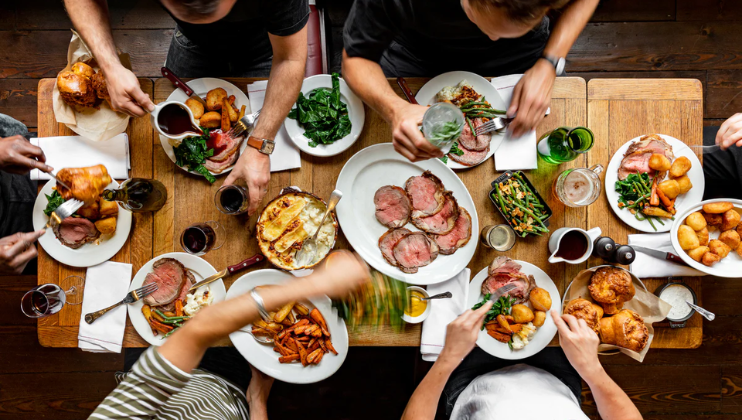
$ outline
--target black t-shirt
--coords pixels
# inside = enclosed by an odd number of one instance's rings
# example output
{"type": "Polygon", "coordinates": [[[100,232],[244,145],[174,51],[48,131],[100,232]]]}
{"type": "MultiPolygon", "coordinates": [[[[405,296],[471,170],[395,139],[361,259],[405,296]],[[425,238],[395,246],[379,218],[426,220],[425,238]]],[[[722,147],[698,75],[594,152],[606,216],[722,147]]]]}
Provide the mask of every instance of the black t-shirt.
{"type": "Polygon", "coordinates": [[[549,35],[548,17],[525,35],[519,38],[493,41],[468,19],[459,0],[355,0],[344,28],[344,47],[349,56],[361,57],[378,62],[388,47],[394,43],[396,49],[402,51],[396,57],[413,57],[418,64],[431,72],[441,72],[455,70],[468,70],[491,76],[510,73],[521,72],[528,68],[540,57],[549,35]]]}
{"type": "Polygon", "coordinates": [[[226,48],[236,54],[254,57],[254,62],[268,57],[273,53],[268,37],[268,33],[278,36],[286,36],[294,34],[301,30],[307,23],[310,11],[307,0],[237,0],[229,14],[219,21],[208,24],[194,24],[181,21],[173,16],[181,33],[191,42],[203,48],[211,48],[222,51],[226,48]]]}

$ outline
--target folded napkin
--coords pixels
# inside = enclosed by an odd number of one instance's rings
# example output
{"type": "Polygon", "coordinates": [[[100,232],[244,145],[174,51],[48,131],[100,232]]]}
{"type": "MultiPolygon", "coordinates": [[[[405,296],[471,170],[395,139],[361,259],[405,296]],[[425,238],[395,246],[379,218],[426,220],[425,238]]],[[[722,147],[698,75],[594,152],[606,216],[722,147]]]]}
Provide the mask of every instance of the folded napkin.
{"type": "MultiPolygon", "coordinates": [[[[287,133],[284,125],[282,124],[275,138],[275,148],[270,157],[271,165],[271,172],[276,172],[301,167],[300,151],[294,144],[287,133]]],[[[267,88],[267,81],[259,81],[247,86],[250,105],[252,112],[262,109],[265,97],[265,92],[267,88]]]]}
{"type": "MultiPolygon", "coordinates": [[[[130,167],[129,145],[127,133],[123,133],[104,141],[93,141],[80,136],[69,136],[34,138],[30,139],[31,143],[41,148],[46,156],[46,163],[54,168],[55,173],[61,169],[83,167],[104,164],[113,179],[125,180],[129,178],[128,171],[130,167]]],[[[34,169],[30,172],[31,180],[47,180],[52,178],[49,174],[34,169]]]]}
{"type": "Polygon", "coordinates": [[[432,362],[436,361],[445,343],[447,325],[455,319],[466,310],[470,273],[468,267],[449,280],[436,284],[427,286],[427,291],[431,296],[448,291],[452,293],[452,298],[446,299],[437,299],[429,301],[431,311],[427,319],[423,321],[421,341],[421,352],[423,360],[432,362]]]}
{"type": "MultiPolygon", "coordinates": [[[[535,130],[516,138],[512,138],[510,130],[507,130],[504,140],[496,151],[494,155],[495,166],[497,171],[537,169],[537,152],[536,148],[537,142],[536,134],[535,130]]],[[[513,90],[522,76],[521,74],[514,74],[495,78],[492,78],[491,82],[496,89],[506,107],[510,106],[513,90]]]]}
{"type": "MultiPolygon", "coordinates": [[[[636,249],[636,257],[634,261],[630,266],[630,271],[639,278],[657,278],[675,276],[704,276],[705,274],[693,268],[650,256],[636,249]]],[[[628,245],[637,245],[657,250],[670,252],[677,254],[672,245],[671,240],[670,233],[660,233],[658,234],[638,234],[628,235],[628,245]]]]}
{"type": "Polygon", "coordinates": [[[89,267],[86,275],[78,339],[78,346],[84,351],[101,353],[106,352],[120,353],[124,335],[127,311],[127,306],[123,305],[110,311],[90,325],[84,321],[84,315],[105,308],[122,300],[128,291],[132,276],[132,265],[108,261],[93,267],[89,267]]]}

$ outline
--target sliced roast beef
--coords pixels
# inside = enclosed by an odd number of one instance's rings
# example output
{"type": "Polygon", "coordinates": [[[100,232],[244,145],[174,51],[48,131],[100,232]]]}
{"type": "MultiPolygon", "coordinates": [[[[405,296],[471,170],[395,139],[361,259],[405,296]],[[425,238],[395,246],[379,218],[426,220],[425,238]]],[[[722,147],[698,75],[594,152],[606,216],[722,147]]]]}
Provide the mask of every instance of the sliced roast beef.
{"type": "Polygon", "coordinates": [[[382,187],[377,190],[374,196],[374,202],[376,210],[375,215],[378,221],[383,225],[389,228],[395,228],[404,226],[409,220],[412,207],[410,200],[406,193],[402,188],[395,186],[388,185],[382,187]]]}
{"type": "Polygon", "coordinates": [[[179,295],[186,279],[186,269],[180,261],[172,258],[163,258],[156,261],[153,265],[153,271],[147,274],[143,284],[155,283],[159,286],[155,292],[147,296],[143,299],[145,304],[152,306],[160,306],[168,304],[174,301],[179,295]]]}
{"type": "MultiPolygon", "coordinates": [[[[633,173],[641,173],[646,172],[651,176],[655,176],[655,171],[649,167],[649,160],[652,154],[660,154],[665,155],[671,162],[674,158],[672,148],[666,141],[656,134],[652,134],[643,136],[637,141],[630,144],[618,169],[618,176],[619,180],[624,180],[629,175],[633,173]]],[[[657,175],[664,179],[664,173],[657,175]]]]}
{"type": "Polygon", "coordinates": [[[183,302],[184,306],[186,302],[186,298],[189,293],[189,289],[197,282],[193,274],[190,270],[186,270],[186,280],[183,284],[177,297],[171,303],[164,305],[160,307],[162,311],[166,311],[175,312],[175,303],[179,300],[183,302]]]}
{"type": "Polygon", "coordinates": [[[233,165],[237,160],[240,154],[236,152],[229,156],[226,160],[222,161],[214,161],[209,158],[204,161],[203,166],[208,170],[214,173],[220,173],[233,165]]]}
{"type": "Polygon", "coordinates": [[[467,211],[462,207],[458,208],[459,215],[455,222],[453,229],[447,234],[433,236],[440,249],[440,253],[446,255],[452,254],[459,248],[463,247],[471,239],[471,230],[472,228],[471,217],[467,211]]]}
{"type": "MultiPolygon", "coordinates": [[[[245,137],[241,136],[237,138],[230,137],[225,134],[221,132],[217,134],[223,139],[219,143],[224,145],[218,149],[214,149],[214,155],[208,159],[220,162],[226,160],[234,154],[238,152],[243,141],[245,137]]],[[[213,132],[211,132],[210,135],[211,137],[213,132]]],[[[208,148],[208,141],[207,146],[208,148]]]]}
{"type": "Polygon", "coordinates": [[[656,134],[649,134],[641,137],[639,141],[633,142],[628,148],[625,154],[627,156],[639,151],[651,151],[658,154],[664,154],[670,161],[674,160],[674,155],[671,146],[660,136],[656,134]]]}
{"type": "Polygon", "coordinates": [[[397,262],[393,254],[393,248],[402,237],[411,232],[411,231],[405,228],[393,228],[384,233],[379,240],[379,247],[383,256],[389,264],[397,266],[397,262]]]}
{"type": "MultiPolygon", "coordinates": [[[[469,150],[469,151],[480,152],[488,149],[491,141],[491,133],[483,134],[478,136],[474,136],[468,123],[466,123],[458,140],[459,144],[469,150]]],[[[485,122],[481,118],[477,118],[472,121],[475,128],[475,130],[485,122]]]]}
{"type": "Polygon", "coordinates": [[[95,226],[93,222],[85,218],[69,217],[62,221],[62,223],[54,226],[53,230],[58,240],[64,245],[70,248],[75,249],[79,248],[89,242],[97,240],[100,236],[100,233],[95,226]]]}
{"type": "Polygon", "coordinates": [[[655,171],[649,167],[649,160],[653,153],[652,151],[646,151],[642,152],[638,152],[624,157],[617,172],[619,180],[623,180],[633,173],[641,173],[645,172],[652,176],[653,176],[655,171]]]}
{"type": "Polygon", "coordinates": [[[405,190],[411,201],[412,205],[412,217],[422,217],[434,215],[441,210],[445,202],[443,194],[445,190],[443,184],[438,177],[434,175],[429,171],[425,171],[422,175],[409,178],[405,184],[405,190]]]}
{"type": "Polygon", "coordinates": [[[463,155],[457,155],[453,153],[449,153],[448,156],[451,159],[465,166],[475,166],[479,164],[485,160],[489,154],[490,148],[488,142],[486,149],[479,151],[473,151],[468,149],[464,146],[460,144],[459,146],[459,150],[463,151],[463,155]]]}
{"type": "Polygon", "coordinates": [[[438,245],[429,236],[422,232],[411,232],[402,237],[393,248],[393,258],[397,261],[397,265],[403,272],[413,274],[417,272],[419,267],[425,267],[437,258],[439,251],[438,245]]]}
{"type": "Polygon", "coordinates": [[[459,215],[457,202],[453,195],[449,190],[444,193],[445,200],[442,209],[437,213],[431,216],[417,218],[413,216],[412,223],[419,229],[431,234],[441,235],[445,235],[452,231],[459,215]]]}
{"type": "Polygon", "coordinates": [[[512,274],[516,274],[521,270],[522,266],[514,261],[508,257],[502,256],[497,256],[490,265],[487,273],[491,276],[499,273],[512,274]]]}
{"type": "Polygon", "coordinates": [[[535,281],[532,276],[529,276],[519,272],[515,274],[499,273],[490,276],[482,283],[482,294],[492,293],[501,287],[511,284],[515,285],[516,287],[503,296],[506,296],[516,298],[516,304],[527,301],[531,290],[535,287],[535,281]]]}

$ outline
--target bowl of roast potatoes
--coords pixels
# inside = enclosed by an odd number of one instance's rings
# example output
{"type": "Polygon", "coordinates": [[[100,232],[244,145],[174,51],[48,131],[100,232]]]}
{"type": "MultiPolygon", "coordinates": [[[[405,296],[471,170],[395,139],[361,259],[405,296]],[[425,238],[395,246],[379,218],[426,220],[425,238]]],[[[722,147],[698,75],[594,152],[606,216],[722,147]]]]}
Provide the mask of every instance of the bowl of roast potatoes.
{"type": "Polygon", "coordinates": [[[676,216],[671,232],[671,238],[673,246],[680,257],[692,267],[709,274],[728,277],[739,277],[742,269],[742,201],[727,199],[706,200],[688,209],[681,214],[676,216]]]}

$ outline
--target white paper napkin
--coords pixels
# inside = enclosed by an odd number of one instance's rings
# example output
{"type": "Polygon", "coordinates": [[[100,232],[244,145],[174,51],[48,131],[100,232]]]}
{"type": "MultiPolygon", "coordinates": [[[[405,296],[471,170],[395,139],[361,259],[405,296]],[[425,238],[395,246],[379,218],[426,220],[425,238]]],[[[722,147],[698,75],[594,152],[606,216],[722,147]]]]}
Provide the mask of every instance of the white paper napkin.
{"type": "MultiPolygon", "coordinates": [[[[535,130],[516,138],[511,138],[511,132],[508,130],[502,143],[496,151],[494,155],[495,166],[498,171],[513,170],[520,170],[537,169],[537,152],[536,148],[537,142],[535,130]]],[[[510,104],[513,90],[516,85],[522,76],[522,74],[515,74],[494,78],[490,81],[496,89],[507,108],[510,104]]]]}
{"type": "MultiPolygon", "coordinates": [[[[300,151],[294,144],[287,133],[284,125],[282,124],[275,138],[275,148],[270,157],[271,165],[271,172],[276,172],[301,167],[300,151]]],[[[262,109],[267,87],[267,81],[259,81],[247,86],[250,105],[252,112],[262,109]]]]}
{"type": "MultiPolygon", "coordinates": [[[[129,145],[127,133],[123,133],[105,141],[93,141],[80,136],[67,136],[36,138],[30,139],[31,143],[41,148],[46,156],[46,163],[54,168],[55,173],[61,169],[83,167],[104,164],[113,179],[125,180],[129,178],[128,173],[130,166],[129,145]]],[[[30,172],[31,180],[45,180],[52,179],[50,175],[35,169],[30,172]]]]}
{"type": "Polygon", "coordinates": [[[84,321],[84,315],[105,308],[122,300],[128,291],[132,276],[132,265],[108,261],[98,265],[88,268],[85,281],[82,308],[78,338],[78,346],[84,351],[103,353],[107,352],[120,353],[124,336],[127,311],[127,305],[123,305],[110,311],[90,325],[84,321]]]}
{"type": "Polygon", "coordinates": [[[432,296],[440,293],[451,292],[453,298],[430,300],[431,311],[427,319],[423,322],[421,340],[421,352],[423,360],[432,362],[436,361],[445,343],[447,325],[454,320],[467,309],[466,307],[470,275],[471,271],[467,268],[449,280],[436,284],[428,286],[426,290],[432,296]]]}
{"type": "MultiPolygon", "coordinates": [[[[639,278],[653,278],[675,276],[704,276],[704,273],[693,268],[661,259],[650,256],[636,249],[636,257],[634,261],[630,266],[630,271],[639,278]]],[[[670,252],[677,254],[672,245],[670,233],[661,233],[657,234],[638,234],[628,235],[628,245],[637,245],[657,250],[670,252]]]]}

